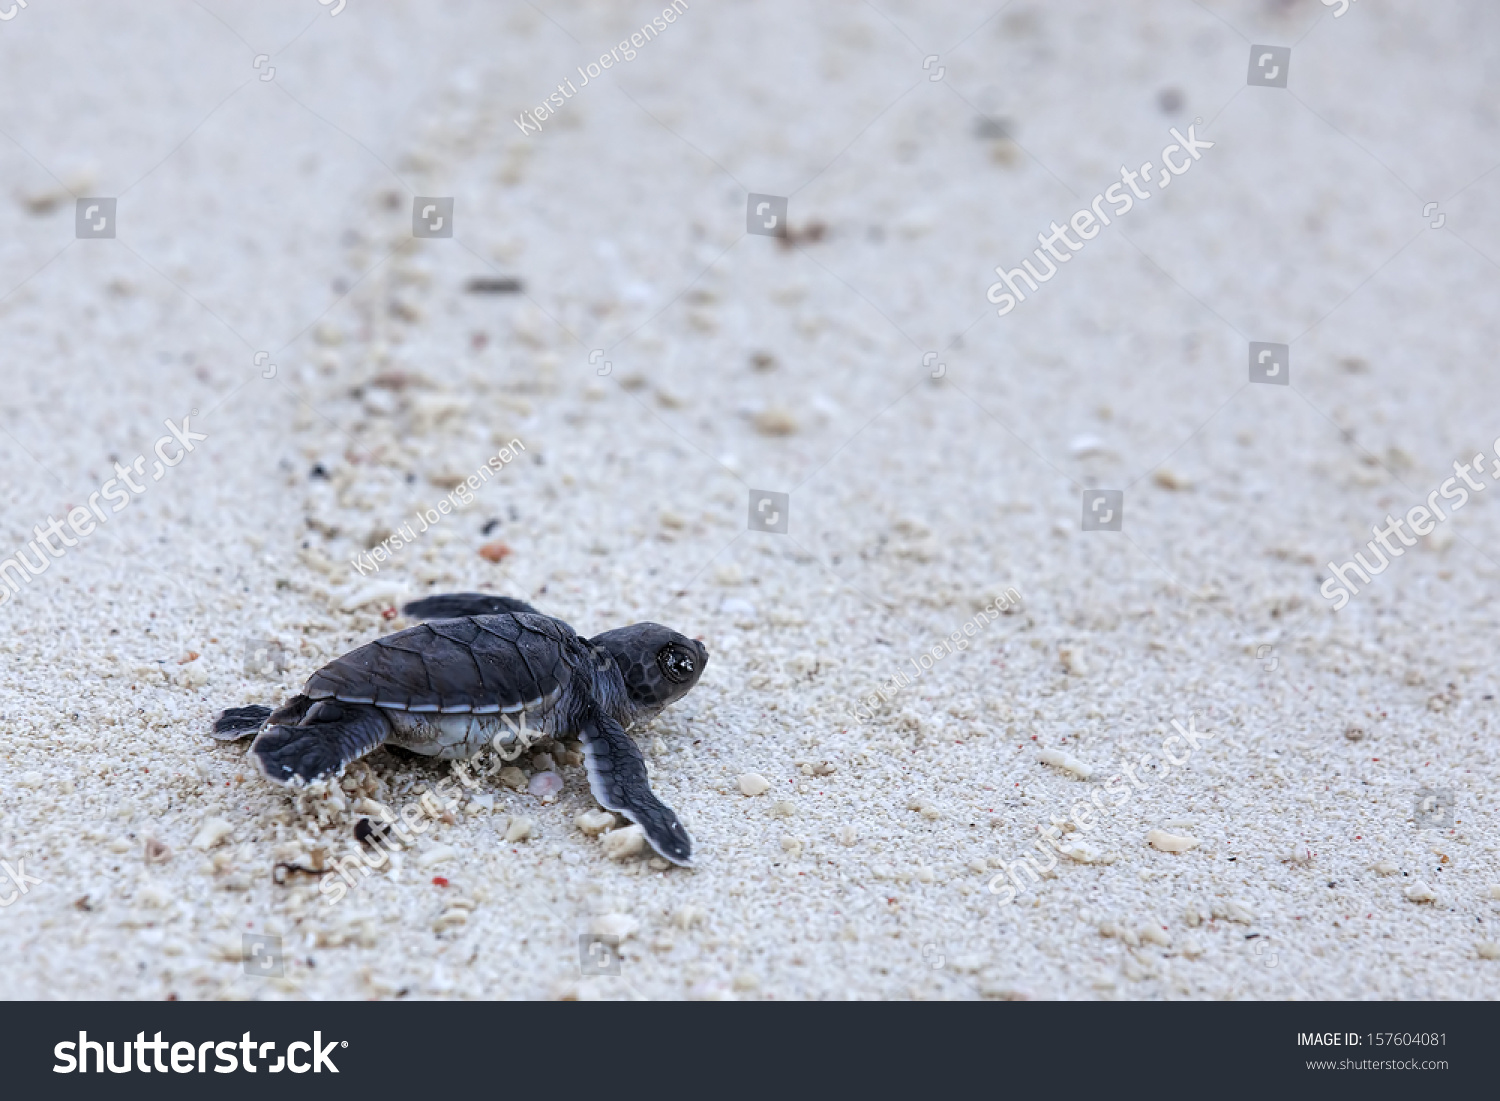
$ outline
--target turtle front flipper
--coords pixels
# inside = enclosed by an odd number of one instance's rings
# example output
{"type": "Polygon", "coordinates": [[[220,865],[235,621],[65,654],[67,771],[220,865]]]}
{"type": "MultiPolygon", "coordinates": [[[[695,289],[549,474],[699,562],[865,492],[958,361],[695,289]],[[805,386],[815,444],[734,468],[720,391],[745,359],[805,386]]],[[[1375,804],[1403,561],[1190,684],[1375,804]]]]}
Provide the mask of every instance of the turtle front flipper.
{"type": "Polygon", "coordinates": [[[348,764],[372,751],[384,742],[391,732],[388,720],[379,707],[345,703],[331,699],[312,702],[299,696],[302,708],[284,707],[274,715],[252,744],[250,753],[264,777],[276,783],[314,782],[339,775],[348,764]]]}
{"type": "Polygon", "coordinates": [[[272,712],[270,708],[258,705],[250,705],[245,707],[225,709],[215,721],[211,735],[218,740],[231,741],[237,740],[261,729],[272,712]]]}
{"type": "Polygon", "coordinates": [[[518,599],[477,593],[453,593],[435,595],[405,604],[401,613],[407,617],[425,620],[460,618],[470,616],[516,613],[539,614],[532,606],[518,599]]]}
{"type": "Polygon", "coordinates": [[[578,734],[584,748],[586,769],[592,793],[602,807],[622,814],[643,828],[647,841],[659,855],[680,866],[691,867],[692,840],[673,810],[659,800],[651,790],[641,750],[617,721],[595,708],[579,727],[578,734]]]}

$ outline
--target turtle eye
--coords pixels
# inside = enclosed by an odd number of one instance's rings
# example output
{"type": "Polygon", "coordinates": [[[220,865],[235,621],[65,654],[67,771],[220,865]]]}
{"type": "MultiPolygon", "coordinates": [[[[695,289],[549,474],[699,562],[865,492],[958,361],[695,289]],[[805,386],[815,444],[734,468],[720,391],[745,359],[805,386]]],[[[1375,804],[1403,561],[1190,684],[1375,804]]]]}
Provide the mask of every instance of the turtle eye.
{"type": "Polygon", "coordinates": [[[657,656],[657,663],[664,676],[673,683],[684,683],[691,679],[696,669],[694,658],[685,650],[679,647],[668,646],[661,649],[657,656]]]}

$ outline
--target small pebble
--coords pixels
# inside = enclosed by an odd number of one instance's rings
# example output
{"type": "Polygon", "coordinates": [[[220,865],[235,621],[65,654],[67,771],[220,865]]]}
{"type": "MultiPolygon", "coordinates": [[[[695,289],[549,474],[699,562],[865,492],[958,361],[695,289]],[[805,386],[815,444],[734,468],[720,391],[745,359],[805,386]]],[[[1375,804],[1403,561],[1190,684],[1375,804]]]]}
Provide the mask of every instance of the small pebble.
{"type": "Polygon", "coordinates": [[[622,860],[640,853],[644,849],[645,837],[643,828],[639,825],[633,825],[611,831],[603,835],[602,844],[605,855],[611,860],[622,860]]]}
{"type": "Polygon", "coordinates": [[[532,819],[522,816],[512,816],[508,823],[504,839],[508,844],[529,839],[532,835],[533,823],[532,819]]]}
{"type": "Polygon", "coordinates": [[[1179,853],[1188,851],[1198,845],[1199,841],[1191,835],[1173,835],[1157,828],[1149,832],[1146,839],[1151,846],[1159,851],[1179,853]]]}
{"type": "Polygon", "coordinates": [[[1437,893],[1424,882],[1418,881],[1405,888],[1404,893],[1408,900],[1418,903],[1435,902],[1438,897],[1437,893]]]}
{"type": "Polygon", "coordinates": [[[399,583],[392,581],[381,581],[372,583],[355,591],[346,597],[340,607],[345,611],[354,611],[369,604],[377,604],[383,607],[397,603],[402,597],[404,590],[399,583]]]}
{"type": "Polygon", "coordinates": [[[205,851],[224,841],[234,829],[224,818],[210,817],[203,822],[192,843],[195,848],[205,851]]]}
{"type": "Polygon", "coordinates": [[[454,846],[446,845],[437,845],[425,851],[420,857],[418,863],[425,868],[453,859],[458,856],[458,851],[454,846]]]}
{"type": "Polygon", "coordinates": [[[531,767],[536,771],[551,771],[555,769],[555,763],[552,755],[548,753],[542,752],[533,754],[531,758],[531,767]]]}
{"type": "Polygon", "coordinates": [[[782,437],[792,435],[798,431],[798,423],[790,412],[780,408],[772,407],[761,411],[754,416],[753,423],[756,431],[765,437],[782,437]]]}
{"type": "Polygon", "coordinates": [[[796,807],[792,802],[785,800],[781,800],[774,804],[772,812],[776,817],[787,818],[794,816],[796,812],[796,807]]]}
{"type": "Polygon", "coordinates": [[[748,773],[740,776],[738,782],[740,790],[745,796],[754,797],[765,793],[770,787],[769,781],[761,775],[753,773],[748,773]]]}
{"type": "Polygon", "coordinates": [[[690,929],[701,922],[704,916],[703,910],[691,905],[686,905],[677,909],[673,916],[673,920],[679,929],[686,930],[690,929]]]}
{"type": "Polygon", "coordinates": [[[172,901],[172,897],[154,885],[148,884],[136,892],[135,900],[142,906],[160,909],[168,907],[172,901]]]}
{"type": "Polygon", "coordinates": [[[528,785],[529,793],[544,802],[554,801],[563,789],[563,780],[557,773],[549,771],[535,773],[531,778],[528,785]]]}
{"type": "Polygon", "coordinates": [[[1500,960],[1500,943],[1489,941],[1481,941],[1476,944],[1476,952],[1479,958],[1489,960],[1500,960]]]}
{"type": "Polygon", "coordinates": [[[502,561],[512,553],[511,549],[505,542],[495,541],[484,544],[480,547],[478,552],[480,556],[493,563],[498,563],[502,561]]]}
{"type": "Polygon", "coordinates": [[[634,936],[639,930],[639,921],[629,915],[617,913],[607,913],[593,917],[590,923],[590,932],[597,936],[614,937],[622,941],[634,936]]]}
{"type": "Polygon", "coordinates": [[[144,851],[144,856],[146,863],[151,864],[165,863],[171,860],[173,854],[170,847],[157,839],[148,837],[145,842],[144,851]]]}
{"type": "Polygon", "coordinates": [[[1102,440],[1097,436],[1090,434],[1084,434],[1076,437],[1070,442],[1069,449],[1074,458],[1082,458],[1102,454],[1107,450],[1102,440]]]}
{"type": "Polygon", "coordinates": [[[794,837],[784,837],[781,841],[781,846],[784,852],[788,853],[794,858],[800,857],[802,853],[804,845],[803,841],[794,837]]]}
{"type": "Polygon", "coordinates": [[[1158,925],[1148,925],[1142,927],[1138,933],[1139,941],[1155,944],[1162,947],[1170,947],[1172,942],[1170,935],[1158,925]]]}
{"type": "MultiPolygon", "coordinates": [[[[1378,874],[1382,876],[1388,876],[1396,874],[1399,870],[1396,865],[1388,861],[1381,861],[1373,866],[1373,870],[1378,874]]],[[[1500,895],[1495,896],[1500,898],[1500,895]]]]}
{"type": "Polygon", "coordinates": [[[1489,897],[1492,899],[1500,899],[1500,885],[1491,885],[1488,890],[1489,897]]]}
{"type": "Polygon", "coordinates": [[[727,597],[720,603],[720,613],[735,620],[754,620],[756,616],[756,607],[750,601],[737,597],[727,597]]]}
{"type": "Polygon", "coordinates": [[[1365,729],[1352,724],[1347,726],[1344,731],[1344,736],[1349,740],[1355,742],[1362,740],[1366,735],[1365,729]]]}
{"type": "Polygon", "coordinates": [[[851,824],[841,827],[838,834],[838,839],[841,844],[847,847],[856,844],[858,840],[858,831],[856,827],[851,824]]]}
{"type": "Polygon", "coordinates": [[[907,809],[918,812],[930,821],[934,821],[941,817],[941,810],[925,796],[914,796],[908,801],[907,809]]]}
{"type": "Polygon", "coordinates": [[[616,820],[612,813],[602,810],[585,810],[574,817],[574,824],[580,831],[589,836],[595,836],[615,826],[616,820]]]}
{"type": "Polygon", "coordinates": [[[514,790],[520,790],[526,786],[527,780],[525,774],[519,767],[509,766],[501,770],[499,778],[502,784],[514,790]]]}

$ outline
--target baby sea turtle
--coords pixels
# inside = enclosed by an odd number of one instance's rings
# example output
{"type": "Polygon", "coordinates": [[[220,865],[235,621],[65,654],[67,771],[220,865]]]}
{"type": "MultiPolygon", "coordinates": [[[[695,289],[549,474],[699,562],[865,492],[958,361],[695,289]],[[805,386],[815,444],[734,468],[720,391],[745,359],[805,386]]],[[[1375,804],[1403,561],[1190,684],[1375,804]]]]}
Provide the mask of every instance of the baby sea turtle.
{"type": "Polygon", "coordinates": [[[441,759],[467,759],[488,745],[511,745],[526,731],[558,737],[574,733],[582,743],[591,791],[601,805],[641,825],[652,849],[675,864],[691,865],[692,840],[675,813],[652,793],[641,752],[625,728],[652,718],[695,687],[709,658],[703,644],[649,621],[582,638],[567,624],[512,598],[462,593],[433,596],[404,606],[403,614],[427,621],[379,639],[339,657],[312,675],[301,692],[275,711],[258,705],[225,710],[215,722],[213,736],[226,741],[256,734],[249,753],[265,778],[281,784],[310,783],[340,776],[346,766],[386,742],[441,759]]]}

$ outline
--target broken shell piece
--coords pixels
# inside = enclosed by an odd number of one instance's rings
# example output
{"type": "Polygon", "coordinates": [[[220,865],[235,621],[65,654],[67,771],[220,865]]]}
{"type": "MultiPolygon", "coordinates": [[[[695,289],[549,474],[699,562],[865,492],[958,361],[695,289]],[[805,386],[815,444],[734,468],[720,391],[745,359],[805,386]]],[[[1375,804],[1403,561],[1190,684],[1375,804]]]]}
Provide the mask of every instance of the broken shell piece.
{"type": "Polygon", "coordinates": [[[535,773],[531,778],[528,785],[529,793],[543,802],[550,802],[555,800],[563,788],[563,781],[557,773],[549,771],[535,773]]]}
{"type": "Polygon", "coordinates": [[[633,825],[624,828],[612,830],[603,836],[602,844],[606,856],[613,860],[622,860],[638,854],[643,850],[645,837],[643,828],[639,825],[633,825]]]}
{"type": "Polygon", "coordinates": [[[1042,749],[1039,754],[1039,759],[1045,764],[1060,768],[1075,775],[1081,780],[1088,780],[1093,774],[1092,769],[1081,761],[1069,754],[1053,749],[1042,749]]]}
{"type": "Polygon", "coordinates": [[[597,936],[617,938],[618,941],[623,941],[635,935],[639,929],[640,922],[629,915],[616,913],[609,913],[595,916],[590,922],[590,932],[597,936]]]}
{"type": "Polygon", "coordinates": [[[1155,829],[1149,832],[1146,839],[1151,846],[1159,851],[1179,853],[1187,851],[1197,846],[1199,842],[1196,838],[1189,834],[1177,835],[1171,834],[1159,829],[1155,829]]]}
{"type": "Polygon", "coordinates": [[[1253,923],[1255,919],[1254,913],[1246,906],[1235,900],[1228,900],[1220,907],[1215,907],[1214,916],[1238,923],[1248,925],[1253,923]]]}
{"type": "Polygon", "coordinates": [[[1076,862],[1087,864],[1098,863],[1102,861],[1102,852],[1091,844],[1082,840],[1074,840],[1058,846],[1059,851],[1076,862]]]}

